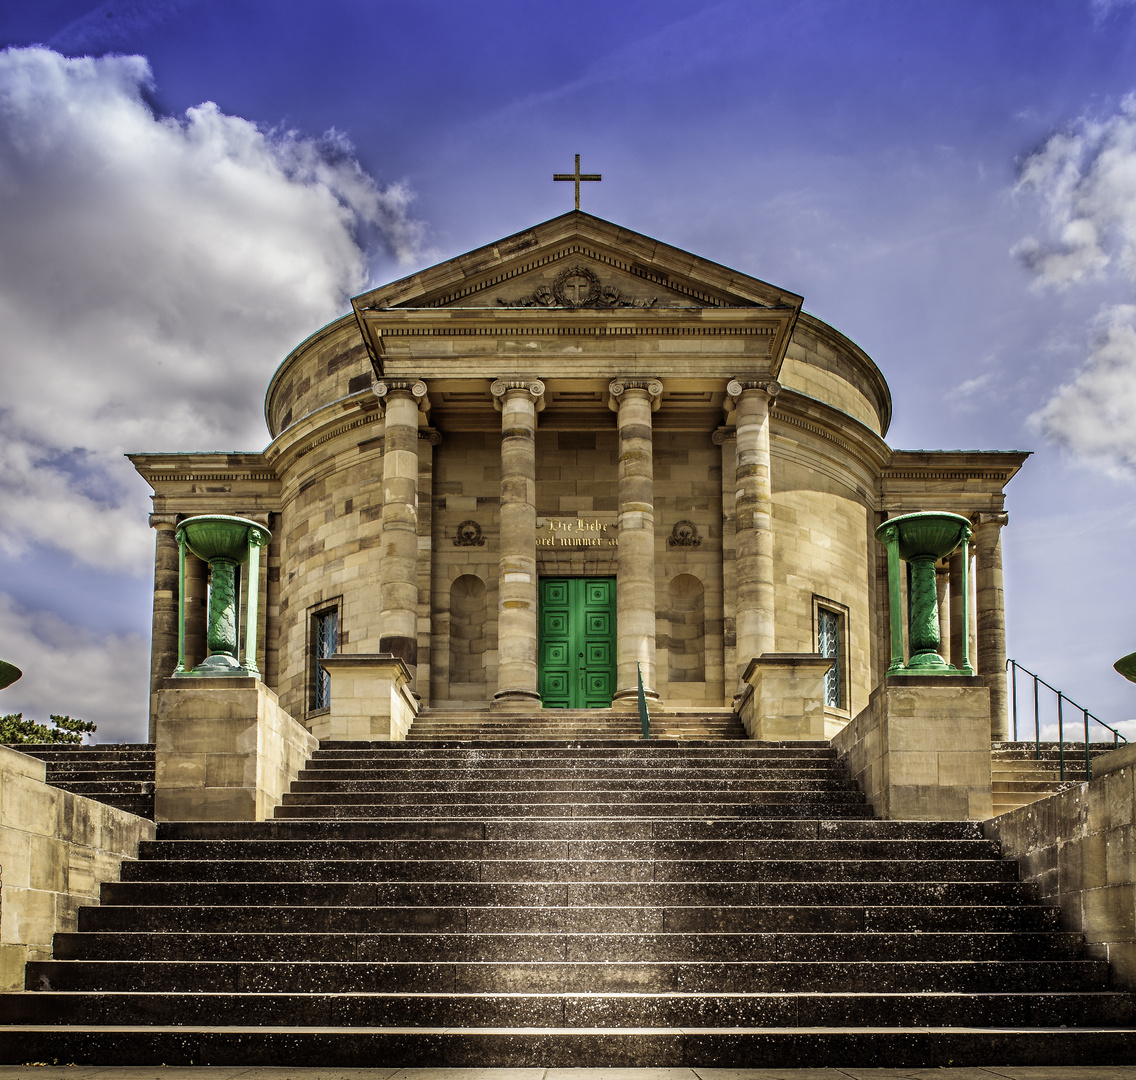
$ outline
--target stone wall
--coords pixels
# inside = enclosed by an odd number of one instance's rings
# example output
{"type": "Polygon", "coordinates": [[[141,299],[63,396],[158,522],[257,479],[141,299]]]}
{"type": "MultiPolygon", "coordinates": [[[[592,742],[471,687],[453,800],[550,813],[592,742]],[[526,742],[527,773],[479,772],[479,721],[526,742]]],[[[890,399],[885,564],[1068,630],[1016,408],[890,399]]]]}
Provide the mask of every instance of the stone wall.
{"type": "Polygon", "coordinates": [[[140,841],[155,838],[154,822],[45,784],[46,764],[0,745],[0,991],[23,989],[26,960],[50,959],[54,932],[77,930],[77,912],[80,906],[98,905],[100,882],[118,880],[122,859],[136,859],[140,841]]]}
{"type": "Polygon", "coordinates": [[[319,744],[317,739],[282,708],[275,693],[254,678],[181,678],[167,680],[158,696],[155,792],[155,818],[160,821],[266,820],[319,744]]]}
{"type": "Polygon", "coordinates": [[[868,706],[832,739],[832,745],[880,817],[895,820],[986,820],[992,813],[991,757],[989,733],[990,694],[980,677],[955,676],[892,677],[871,693],[868,706]]]}
{"type": "Polygon", "coordinates": [[[1136,990],[1136,770],[1136,746],[1128,746],[1093,761],[1094,779],[985,822],[985,835],[1000,842],[1004,856],[1018,859],[1023,880],[1037,882],[1043,902],[1061,907],[1063,929],[1084,933],[1089,955],[1109,960],[1114,983],[1126,989],[1136,990]]]}

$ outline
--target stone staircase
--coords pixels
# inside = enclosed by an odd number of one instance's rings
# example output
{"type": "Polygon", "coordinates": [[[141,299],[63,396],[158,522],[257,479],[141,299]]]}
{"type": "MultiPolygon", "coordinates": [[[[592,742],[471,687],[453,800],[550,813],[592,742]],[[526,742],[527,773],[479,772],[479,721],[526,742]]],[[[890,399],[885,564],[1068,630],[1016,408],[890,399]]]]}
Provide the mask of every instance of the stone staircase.
{"type": "MultiPolygon", "coordinates": [[[[1064,752],[1065,767],[1063,779],[1061,773],[1061,751],[1057,742],[1040,742],[1040,759],[1036,742],[997,742],[992,745],[991,770],[992,774],[993,812],[996,816],[1048,797],[1070,786],[1087,781],[1084,743],[1065,743],[1064,752]]],[[[1114,750],[1112,743],[1090,744],[1090,756],[1096,757],[1114,750]]]]}
{"type": "Polygon", "coordinates": [[[101,744],[89,745],[47,743],[43,744],[9,744],[10,748],[47,762],[46,783],[152,820],[154,812],[155,748],[153,744],[101,744]]]}
{"type": "MultiPolygon", "coordinates": [[[[527,714],[495,713],[484,710],[453,711],[426,708],[422,710],[412,724],[407,741],[511,739],[516,740],[641,740],[642,730],[638,712],[607,709],[549,709],[527,714]]],[[[746,739],[746,734],[739,718],[731,709],[712,710],[672,710],[652,712],[650,718],[650,738],[655,739],[746,739]]]]}
{"type": "Polygon", "coordinates": [[[1038,906],[1036,886],[1019,882],[1017,863],[1001,860],[976,823],[877,822],[826,744],[695,740],[549,740],[519,738],[453,745],[452,741],[322,745],[269,822],[164,823],[120,881],[102,886],[102,904],[80,911],[79,932],[56,935],[54,959],[29,964],[25,992],[0,996],[0,1061],[318,1066],[692,1066],[751,1067],[1120,1064],[1136,1060],[1133,998],[1109,990],[1107,964],[1086,957],[1080,935],[1060,932],[1057,909],[1038,906]]]}

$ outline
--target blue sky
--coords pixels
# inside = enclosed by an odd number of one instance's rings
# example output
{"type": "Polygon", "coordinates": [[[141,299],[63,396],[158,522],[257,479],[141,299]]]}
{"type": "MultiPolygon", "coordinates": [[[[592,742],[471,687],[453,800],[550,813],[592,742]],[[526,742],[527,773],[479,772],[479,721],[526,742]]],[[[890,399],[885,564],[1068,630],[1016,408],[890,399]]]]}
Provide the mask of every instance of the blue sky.
{"type": "Polygon", "coordinates": [[[1136,3],[1086,0],[809,0],[805,2],[398,2],[203,0],[107,3],[8,0],[0,19],[0,393],[0,653],[28,672],[0,701],[4,711],[69,712],[97,720],[100,739],[140,737],[144,724],[152,537],[145,525],[148,490],[121,461],[122,451],[263,447],[262,388],[290,346],[342,310],[350,293],[545,220],[571,207],[571,187],[550,182],[577,154],[604,182],[584,187],[584,209],[805,295],[805,307],[859,342],[886,373],[896,402],[889,442],[900,448],[1010,448],[1036,451],[1007,493],[1011,521],[1004,534],[1010,653],[1111,722],[1136,717],[1136,690],[1111,671],[1112,660],[1136,648],[1136,574],[1123,554],[1136,546],[1136,67],[1136,3]]]}

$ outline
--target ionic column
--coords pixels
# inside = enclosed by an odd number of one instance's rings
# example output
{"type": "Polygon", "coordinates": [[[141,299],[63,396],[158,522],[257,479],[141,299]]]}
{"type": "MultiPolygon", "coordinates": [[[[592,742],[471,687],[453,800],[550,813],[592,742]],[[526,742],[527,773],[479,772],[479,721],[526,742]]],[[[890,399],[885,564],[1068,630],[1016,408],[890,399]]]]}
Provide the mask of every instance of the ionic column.
{"type": "Polygon", "coordinates": [[[153,742],[156,736],[156,695],[163,681],[173,675],[178,659],[179,616],[178,609],[179,550],[175,534],[177,514],[150,514],[149,523],[156,533],[153,598],[150,691],[149,741],[153,742]]]}
{"type": "Polygon", "coordinates": [[[983,677],[990,691],[992,741],[1007,741],[1010,737],[1006,667],[1007,662],[1002,560],[1000,535],[1002,527],[1009,521],[1005,512],[979,512],[972,516],[975,529],[977,652],[976,659],[977,673],[983,677]]]}
{"type": "Polygon", "coordinates": [[[419,432],[419,473],[418,558],[417,578],[418,590],[418,691],[424,707],[430,704],[432,656],[432,554],[433,467],[434,449],[442,443],[442,434],[433,428],[422,428],[419,432]]]}
{"type": "Polygon", "coordinates": [[[736,531],[735,523],[736,475],[736,433],[730,428],[720,427],[712,435],[713,443],[721,447],[722,549],[723,676],[727,703],[734,692],[737,668],[736,649],[736,531]]]}
{"type": "Polygon", "coordinates": [[[426,384],[420,380],[388,380],[373,382],[374,393],[385,406],[385,424],[383,466],[383,503],[381,523],[379,593],[380,615],[379,651],[402,658],[413,675],[417,666],[418,549],[418,425],[420,408],[428,409],[426,384]]]}
{"type": "Polygon", "coordinates": [[[736,557],[737,605],[736,628],[738,681],[751,660],[775,649],[773,560],[769,416],[771,404],[781,387],[773,380],[742,381],[732,379],[726,391],[735,404],[736,456],[736,557]]]}
{"type": "Polygon", "coordinates": [[[535,451],[536,413],[543,407],[544,384],[539,380],[497,380],[490,387],[496,406],[502,413],[498,618],[498,689],[494,696],[494,707],[520,710],[541,708],[538,684],[538,588],[536,564],[536,455],[535,451]]]}
{"type": "Polygon", "coordinates": [[[653,458],[651,413],[658,408],[664,386],[656,379],[618,379],[609,383],[609,405],[617,414],[619,471],[618,494],[619,500],[616,596],[617,616],[617,687],[614,700],[637,699],[639,670],[647,697],[656,698],[655,534],[653,504],[653,458]]]}

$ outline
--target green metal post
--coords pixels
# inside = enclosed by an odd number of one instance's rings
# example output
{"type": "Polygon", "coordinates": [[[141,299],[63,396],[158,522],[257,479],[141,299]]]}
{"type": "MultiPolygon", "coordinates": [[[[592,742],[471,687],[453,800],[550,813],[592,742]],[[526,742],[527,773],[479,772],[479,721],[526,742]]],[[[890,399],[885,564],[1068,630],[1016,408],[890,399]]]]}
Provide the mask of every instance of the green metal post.
{"type": "Polygon", "coordinates": [[[961,664],[957,665],[960,674],[969,675],[975,675],[969,657],[970,612],[969,567],[969,541],[972,534],[970,528],[963,529],[961,544],[961,579],[960,583],[962,595],[961,612],[962,625],[961,644],[962,653],[961,664]]]}
{"type": "Polygon", "coordinates": [[[902,602],[898,543],[899,537],[898,528],[893,527],[885,531],[884,538],[887,550],[891,652],[890,662],[886,674],[890,675],[902,672],[904,668],[904,656],[902,614],[902,602]]]}
{"type": "Polygon", "coordinates": [[[637,661],[638,681],[638,708],[643,739],[649,739],[650,735],[650,720],[644,688],[640,664],[637,661]]]}
{"type": "Polygon", "coordinates": [[[247,566],[247,587],[244,667],[249,674],[259,677],[260,672],[257,662],[257,637],[259,586],[259,571],[260,549],[267,541],[265,534],[259,530],[250,528],[248,534],[249,554],[247,566]]]}
{"type": "Polygon", "coordinates": [[[179,551],[178,621],[178,642],[177,663],[173,676],[185,675],[185,625],[186,621],[185,604],[185,578],[186,538],[184,530],[178,529],[176,535],[179,551]]]}

